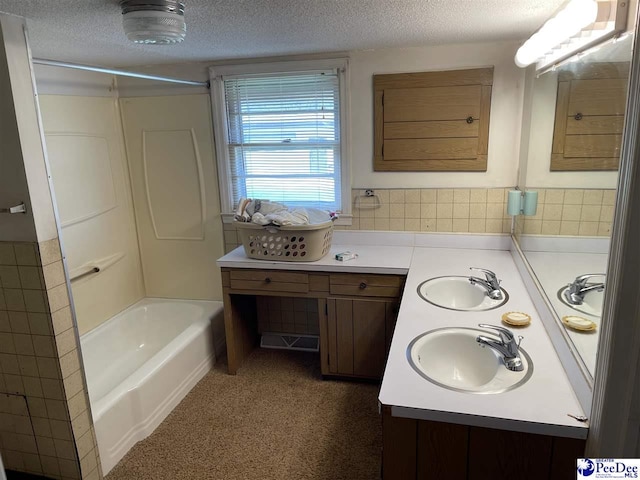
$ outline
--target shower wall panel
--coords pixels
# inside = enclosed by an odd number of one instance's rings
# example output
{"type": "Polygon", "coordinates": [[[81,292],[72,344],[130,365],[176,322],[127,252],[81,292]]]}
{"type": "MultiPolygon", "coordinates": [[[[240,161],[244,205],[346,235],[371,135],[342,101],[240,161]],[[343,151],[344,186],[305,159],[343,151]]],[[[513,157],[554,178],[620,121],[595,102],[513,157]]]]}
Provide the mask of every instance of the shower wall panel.
{"type": "Polygon", "coordinates": [[[214,262],[223,254],[223,235],[221,226],[218,184],[214,154],[209,95],[196,95],[124,98],[120,100],[133,192],[142,264],[147,296],[186,299],[220,300],[222,296],[220,273],[214,262]]]}
{"type": "Polygon", "coordinates": [[[144,291],[136,233],[133,207],[117,100],[113,98],[61,95],[41,95],[40,100],[45,136],[62,233],[62,238],[71,278],[81,275],[96,266],[101,271],[91,273],[71,281],[80,335],[88,332],[144,296],[144,291]]]}

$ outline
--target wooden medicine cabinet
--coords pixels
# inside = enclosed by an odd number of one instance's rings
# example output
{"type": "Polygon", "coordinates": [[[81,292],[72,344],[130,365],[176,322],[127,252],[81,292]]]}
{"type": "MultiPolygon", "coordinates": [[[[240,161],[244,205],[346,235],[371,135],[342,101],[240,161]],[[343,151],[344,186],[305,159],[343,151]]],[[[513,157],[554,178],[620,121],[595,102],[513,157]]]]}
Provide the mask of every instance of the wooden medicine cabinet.
{"type": "Polygon", "coordinates": [[[619,162],[629,71],[629,62],[618,63],[594,63],[581,65],[579,69],[562,71],[558,74],[558,83],[553,140],[550,167],[550,171],[578,171],[617,170],[619,162]]]}
{"type": "Polygon", "coordinates": [[[374,171],[487,171],[488,138],[493,72],[493,67],[473,69],[397,74],[374,75],[374,171]]]}

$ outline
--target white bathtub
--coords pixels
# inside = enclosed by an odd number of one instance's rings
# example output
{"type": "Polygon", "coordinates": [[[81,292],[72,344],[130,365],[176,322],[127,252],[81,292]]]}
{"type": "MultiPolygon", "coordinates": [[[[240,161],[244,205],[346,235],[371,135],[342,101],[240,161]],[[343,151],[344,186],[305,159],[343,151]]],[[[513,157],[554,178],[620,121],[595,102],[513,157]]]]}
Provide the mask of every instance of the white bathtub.
{"type": "Polygon", "coordinates": [[[222,302],[145,298],[81,337],[81,347],[95,429],[103,471],[105,476],[134,444],[148,436],[211,368],[215,362],[215,351],[223,348],[224,343],[222,302]]]}

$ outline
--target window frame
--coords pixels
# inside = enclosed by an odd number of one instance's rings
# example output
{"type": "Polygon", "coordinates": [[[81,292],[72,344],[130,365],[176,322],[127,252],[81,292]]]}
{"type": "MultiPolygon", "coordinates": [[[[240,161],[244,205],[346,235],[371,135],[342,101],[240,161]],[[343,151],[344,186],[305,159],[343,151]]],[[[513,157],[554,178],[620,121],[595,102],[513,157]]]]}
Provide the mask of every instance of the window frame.
{"type": "Polygon", "coordinates": [[[229,151],[228,147],[229,143],[224,86],[224,76],[235,76],[274,73],[290,73],[334,69],[338,71],[340,103],[340,149],[341,213],[337,223],[345,225],[351,225],[351,194],[349,132],[349,71],[347,58],[332,58],[328,59],[283,61],[216,65],[209,68],[214,135],[222,216],[225,223],[233,222],[233,197],[231,177],[229,151]]]}

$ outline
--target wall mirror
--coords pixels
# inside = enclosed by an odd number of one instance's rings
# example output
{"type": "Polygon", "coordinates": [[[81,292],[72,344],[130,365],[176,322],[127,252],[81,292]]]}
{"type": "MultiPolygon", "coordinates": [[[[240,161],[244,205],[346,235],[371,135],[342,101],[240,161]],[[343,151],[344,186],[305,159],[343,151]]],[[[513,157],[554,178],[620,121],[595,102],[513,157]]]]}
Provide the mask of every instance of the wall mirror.
{"type": "Polygon", "coordinates": [[[630,63],[634,41],[633,34],[627,34],[572,58],[562,66],[538,76],[530,69],[527,73],[519,182],[520,189],[538,191],[537,213],[532,216],[517,216],[515,224],[515,237],[561,327],[588,379],[593,380],[599,336],[603,294],[606,283],[606,269],[616,193],[617,173],[622,137],[630,63]]]}

